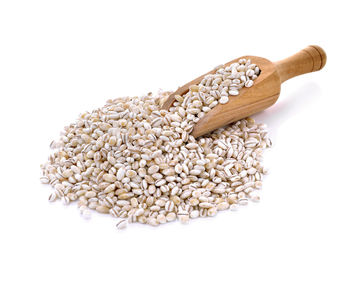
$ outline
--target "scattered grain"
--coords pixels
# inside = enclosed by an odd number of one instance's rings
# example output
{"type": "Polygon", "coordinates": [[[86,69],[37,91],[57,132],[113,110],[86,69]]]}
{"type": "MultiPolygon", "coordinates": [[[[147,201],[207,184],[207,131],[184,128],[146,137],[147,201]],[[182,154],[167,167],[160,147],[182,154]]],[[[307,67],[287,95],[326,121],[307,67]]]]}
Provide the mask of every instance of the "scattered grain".
{"type": "Polygon", "coordinates": [[[239,95],[241,87],[253,87],[254,81],[260,73],[260,69],[248,60],[242,59],[227,67],[218,67],[215,74],[206,75],[198,85],[192,85],[184,96],[175,96],[176,101],[169,111],[162,110],[161,106],[170,93],[160,93],[157,97],[150,94],[140,97],[123,97],[108,101],[104,107],[81,114],[76,122],[65,127],[61,139],[52,143],[51,148],[56,149],[46,164],[42,165],[43,174],[40,179],[42,183],[51,184],[55,191],[49,196],[49,201],[55,201],[58,197],[66,204],[77,201],[83,217],[90,218],[90,209],[124,219],[117,223],[118,230],[125,228],[128,222],[146,223],[154,226],[179,219],[183,224],[196,217],[215,216],[219,210],[236,210],[238,205],[246,205],[249,199],[256,202],[260,199],[255,190],[261,189],[263,175],[268,172],[261,164],[263,150],[271,145],[264,125],[255,123],[252,118],[243,119],[195,140],[191,135],[194,125],[208,112],[219,104],[226,104],[232,96],[239,95]]]}

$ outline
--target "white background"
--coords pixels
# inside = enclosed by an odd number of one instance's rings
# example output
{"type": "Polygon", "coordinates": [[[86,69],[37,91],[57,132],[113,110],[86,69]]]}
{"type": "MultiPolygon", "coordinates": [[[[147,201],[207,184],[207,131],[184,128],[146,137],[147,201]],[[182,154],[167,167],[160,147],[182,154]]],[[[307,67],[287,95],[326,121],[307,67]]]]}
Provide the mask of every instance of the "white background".
{"type": "Polygon", "coordinates": [[[349,10],[345,1],[149,1],[26,1],[0,1],[0,103],[1,137],[0,272],[0,280],[229,280],[349,280],[350,251],[349,121],[349,10]],[[134,224],[124,231],[117,231],[113,217],[94,214],[89,222],[81,218],[75,206],[64,206],[59,202],[51,204],[46,201],[51,189],[39,183],[40,166],[48,157],[50,140],[57,138],[62,127],[73,122],[80,112],[102,106],[107,99],[123,95],[139,95],[160,89],[172,90],[218,65],[242,55],[257,55],[275,61],[293,54],[310,44],[319,44],[328,54],[327,66],[321,71],[295,78],[283,84],[279,101],[271,108],[256,116],[257,121],[267,123],[274,146],[265,155],[270,174],[265,178],[261,204],[251,204],[234,212],[224,212],[213,218],[196,220],[185,226],[175,222],[156,228],[134,224]]]}

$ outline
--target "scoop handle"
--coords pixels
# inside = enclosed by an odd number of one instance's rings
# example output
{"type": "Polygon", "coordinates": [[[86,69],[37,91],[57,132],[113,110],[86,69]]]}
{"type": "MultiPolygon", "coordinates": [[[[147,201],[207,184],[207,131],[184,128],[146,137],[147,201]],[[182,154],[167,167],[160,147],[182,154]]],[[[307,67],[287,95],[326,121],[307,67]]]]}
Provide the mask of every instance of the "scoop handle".
{"type": "Polygon", "coordinates": [[[311,45],[293,55],[287,58],[274,63],[279,74],[281,82],[282,83],[287,80],[296,76],[312,72],[317,71],[323,68],[326,63],[327,57],[325,51],[320,47],[315,45],[311,45]]]}

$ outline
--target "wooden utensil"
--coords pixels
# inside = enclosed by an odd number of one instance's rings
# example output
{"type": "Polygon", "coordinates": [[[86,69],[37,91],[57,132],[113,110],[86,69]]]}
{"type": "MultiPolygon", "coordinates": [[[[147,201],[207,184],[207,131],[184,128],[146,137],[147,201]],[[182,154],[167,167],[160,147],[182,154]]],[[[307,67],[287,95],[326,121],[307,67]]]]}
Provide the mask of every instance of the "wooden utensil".
{"type": "MultiPolygon", "coordinates": [[[[268,108],[276,102],[280,93],[281,84],[287,80],[296,76],[307,73],[317,71],[323,68],[326,62],[326,53],[320,46],[311,45],[288,58],[274,63],[264,58],[253,56],[246,56],[238,58],[225,64],[224,67],[228,66],[242,58],[250,59],[252,63],[256,64],[260,68],[261,72],[251,88],[241,88],[238,96],[229,96],[229,102],[225,104],[219,104],[206,114],[195,126],[191,134],[195,137],[201,136],[214,130],[268,108]]],[[[162,106],[163,109],[169,109],[175,100],[175,95],[183,95],[187,93],[191,85],[199,84],[204,77],[208,74],[215,74],[215,69],[187,83],[169,96],[162,106]]]]}

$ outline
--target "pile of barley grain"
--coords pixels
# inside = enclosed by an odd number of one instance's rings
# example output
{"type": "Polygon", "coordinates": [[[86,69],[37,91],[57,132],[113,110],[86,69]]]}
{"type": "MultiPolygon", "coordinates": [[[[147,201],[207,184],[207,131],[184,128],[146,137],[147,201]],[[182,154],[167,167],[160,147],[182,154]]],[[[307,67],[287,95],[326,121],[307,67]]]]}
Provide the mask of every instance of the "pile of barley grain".
{"type": "Polygon", "coordinates": [[[215,216],[217,211],[229,209],[234,210],[239,205],[247,205],[248,199],[258,201],[259,197],[256,191],[261,188],[263,175],[266,171],[261,164],[263,150],[271,145],[264,125],[254,123],[254,119],[248,118],[237,122],[198,139],[194,139],[190,134],[196,122],[219,103],[226,104],[229,95],[237,95],[242,87],[251,87],[259,74],[259,68],[248,60],[243,59],[225,68],[218,68],[215,74],[206,76],[199,85],[193,85],[185,96],[176,96],[176,101],[169,111],[161,110],[161,106],[167,96],[166,92],[154,97],[150,94],[140,97],[125,97],[109,100],[105,106],[90,113],[82,113],[76,122],[66,127],[60,140],[52,143],[51,147],[56,150],[42,167],[43,175],[41,179],[43,183],[49,183],[54,189],[48,200],[60,199],[66,204],[76,200],[84,217],[90,217],[89,209],[102,213],[107,213],[122,219],[116,226],[123,229],[130,222],[146,223],[154,226],[178,219],[185,224],[191,218],[215,216]]]}

